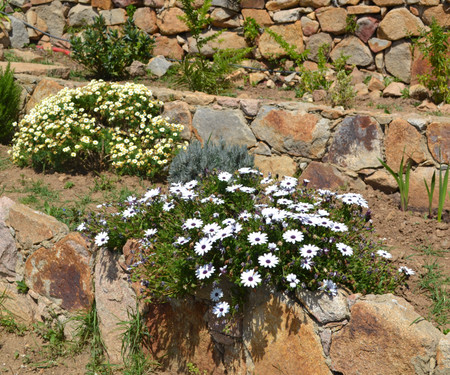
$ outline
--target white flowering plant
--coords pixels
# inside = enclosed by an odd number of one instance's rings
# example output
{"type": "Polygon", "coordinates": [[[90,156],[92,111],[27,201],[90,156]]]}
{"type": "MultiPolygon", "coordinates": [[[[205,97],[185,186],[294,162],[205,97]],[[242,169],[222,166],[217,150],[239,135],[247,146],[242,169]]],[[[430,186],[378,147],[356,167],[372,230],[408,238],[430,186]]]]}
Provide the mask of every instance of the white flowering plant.
{"type": "Polygon", "coordinates": [[[128,265],[133,279],[140,282],[143,295],[150,300],[161,300],[194,292],[197,288],[209,286],[213,313],[220,317],[236,312],[245,300],[246,292],[263,285],[292,293],[298,288],[318,289],[332,296],[337,294],[337,285],[345,286],[354,291],[363,293],[392,291],[409,274],[395,269],[385,252],[377,252],[376,244],[368,238],[372,228],[366,201],[358,194],[340,194],[307,188],[306,183],[299,184],[296,178],[286,177],[279,181],[261,177],[259,171],[243,167],[233,174],[215,171],[199,181],[195,180],[185,183],[173,183],[164,194],[159,188],[150,189],[141,197],[130,196],[126,201],[112,205],[105,205],[104,210],[83,222],[78,229],[95,240],[97,245],[120,251],[128,239],[133,239],[139,243],[140,250],[134,253],[134,260],[128,265]],[[222,288],[231,283],[232,287],[222,288]]]}
{"type": "Polygon", "coordinates": [[[97,170],[111,167],[119,173],[146,176],[150,177],[160,172],[164,166],[170,162],[177,150],[186,146],[181,140],[180,133],[183,129],[183,125],[170,123],[160,115],[163,103],[154,99],[150,90],[143,85],[131,83],[121,84],[93,80],[86,86],[73,89],[65,88],[56,94],[43,100],[16,125],[17,131],[13,140],[12,153],[13,161],[22,166],[30,166],[40,169],[45,168],[59,171],[68,169],[83,170],[97,170]]]}

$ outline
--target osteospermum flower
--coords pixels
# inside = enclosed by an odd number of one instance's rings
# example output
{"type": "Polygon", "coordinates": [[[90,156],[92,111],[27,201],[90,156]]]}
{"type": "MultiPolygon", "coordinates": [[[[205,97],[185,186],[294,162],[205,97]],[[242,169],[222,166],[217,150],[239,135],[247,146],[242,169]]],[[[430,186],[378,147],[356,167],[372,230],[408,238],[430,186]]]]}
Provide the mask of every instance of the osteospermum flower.
{"type": "Polygon", "coordinates": [[[284,233],[283,234],[283,239],[287,242],[295,244],[297,242],[301,242],[304,238],[304,236],[302,232],[298,230],[289,230],[284,233]]]}
{"type": "Polygon", "coordinates": [[[407,276],[415,275],[415,272],[411,269],[405,266],[400,266],[402,267],[399,267],[398,271],[405,274],[407,276]]]}
{"type": "Polygon", "coordinates": [[[378,249],[377,254],[380,256],[386,259],[391,259],[392,257],[392,255],[388,252],[384,250],[379,250],[378,249]]]}
{"type": "Polygon", "coordinates": [[[200,266],[196,271],[196,275],[199,280],[207,279],[208,278],[214,273],[215,269],[215,267],[209,264],[206,265],[202,266],[200,266]]]}
{"type": "Polygon", "coordinates": [[[317,255],[317,254],[320,249],[320,248],[315,245],[308,244],[303,246],[300,249],[301,255],[306,258],[311,258],[317,255]]]}
{"type": "Polygon", "coordinates": [[[292,274],[288,274],[286,277],[287,282],[289,282],[289,286],[292,288],[294,288],[298,285],[299,281],[298,277],[295,274],[291,273],[292,274]]]}
{"type": "Polygon", "coordinates": [[[185,237],[179,237],[176,242],[176,244],[181,245],[188,243],[190,239],[185,237]]]}
{"type": "Polygon", "coordinates": [[[252,216],[251,214],[246,211],[245,211],[241,213],[238,218],[241,220],[246,221],[250,220],[252,216]]]}
{"type": "Polygon", "coordinates": [[[267,253],[263,255],[258,257],[258,261],[260,265],[261,266],[267,268],[272,268],[276,266],[279,262],[279,258],[271,253],[267,253]]]}
{"type": "Polygon", "coordinates": [[[253,288],[258,285],[261,281],[261,277],[257,271],[256,273],[253,269],[248,271],[244,271],[241,275],[241,281],[245,287],[249,287],[253,288]]]}
{"type": "Polygon", "coordinates": [[[82,231],[86,229],[86,224],[84,223],[82,223],[78,225],[76,229],[78,231],[82,231]]]}
{"type": "Polygon", "coordinates": [[[230,310],[230,306],[227,302],[223,301],[216,304],[213,309],[213,313],[217,316],[215,317],[222,317],[226,315],[229,311],[230,310]]]}
{"type": "Polygon", "coordinates": [[[248,235],[248,241],[249,241],[251,245],[258,245],[267,243],[267,234],[259,232],[253,232],[248,235]]]}
{"type": "Polygon", "coordinates": [[[343,243],[337,243],[336,246],[341,253],[346,256],[351,256],[353,253],[353,249],[349,246],[343,243]]]}
{"type": "Polygon", "coordinates": [[[301,261],[301,268],[308,270],[311,270],[315,263],[313,262],[312,258],[303,258],[301,261]]]}
{"type": "Polygon", "coordinates": [[[212,246],[212,243],[210,239],[205,237],[205,238],[200,239],[195,245],[194,248],[195,253],[200,256],[202,256],[211,250],[212,246]]]}
{"type": "Polygon", "coordinates": [[[103,232],[98,233],[95,238],[95,244],[98,246],[102,246],[108,242],[109,238],[109,237],[108,233],[103,231],[103,232]]]}
{"type": "Polygon", "coordinates": [[[215,302],[219,301],[223,296],[223,293],[222,289],[219,288],[215,288],[211,291],[210,296],[211,300],[215,302]]]}
{"type": "Polygon", "coordinates": [[[319,289],[324,291],[331,296],[336,296],[337,294],[337,285],[331,280],[325,279],[322,281],[322,285],[319,289]]]}
{"type": "Polygon", "coordinates": [[[233,175],[227,172],[221,172],[220,174],[219,172],[218,179],[221,181],[228,182],[231,178],[232,176],[233,175]]]}
{"type": "Polygon", "coordinates": [[[216,234],[221,228],[217,223],[212,223],[204,226],[202,230],[205,234],[212,236],[216,234]]]}
{"type": "Polygon", "coordinates": [[[171,210],[175,207],[175,203],[171,201],[172,202],[165,202],[163,206],[163,210],[167,212],[171,210]]]}
{"type": "Polygon", "coordinates": [[[150,237],[156,234],[158,230],[155,228],[151,229],[148,229],[144,231],[144,234],[146,237],[150,237]]]}
{"type": "Polygon", "coordinates": [[[186,220],[182,227],[184,229],[190,229],[199,228],[203,225],[203,221],[201,219],[197,219],[193,218],[195,219],[190,219],[186,220]]]}

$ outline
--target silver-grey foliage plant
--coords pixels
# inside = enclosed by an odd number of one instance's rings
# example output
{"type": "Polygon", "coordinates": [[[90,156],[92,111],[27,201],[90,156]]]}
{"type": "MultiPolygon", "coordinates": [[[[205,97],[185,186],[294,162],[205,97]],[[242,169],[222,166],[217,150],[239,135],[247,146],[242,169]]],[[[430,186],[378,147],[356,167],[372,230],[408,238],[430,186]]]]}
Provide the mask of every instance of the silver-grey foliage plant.
{"type": "Polygon", "coordinates": [[[196,179],[200,176],[204,177],[209,172],[215,169],[232,173],[238,169],[245,167],[254,167],[254,157],[248,154],[246,146],[231,145],[227,145],[223,139],[217,143],[208,141],[203,147],[199,141],[194,141],[188,146],[186,150],[180,152],[173,160],[170,166],[169,173],[169,182],[173,183],[180,182],[184,183],[196,179]]]}

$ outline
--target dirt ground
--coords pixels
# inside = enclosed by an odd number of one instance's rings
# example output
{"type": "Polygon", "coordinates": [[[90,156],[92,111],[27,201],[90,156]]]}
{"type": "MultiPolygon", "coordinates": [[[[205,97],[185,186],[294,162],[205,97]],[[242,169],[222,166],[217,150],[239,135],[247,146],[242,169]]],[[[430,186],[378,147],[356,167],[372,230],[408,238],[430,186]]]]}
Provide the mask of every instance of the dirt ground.
{"type": "MultiPolygon", "coordinates": [[[[444,312],[444,318],[432,314],[432,309],[435,305],[430,290],[424,288],[423,279],[429,276],[439,277],[438,285],[443,287],[448,299],[450,276],[450,212],[444,212],[443,222],[439,223],[434,219],[427,218],[426,212],[411,210],[404,212],[399,210],[399,193],[388,195],[367,186],[364,191],[360,191],[368,201],[373,214],[374,234],[390,251],[397,266],[407,266],[415,272],[406,285],[397,289],[396,294],[403,297],[414,306],[417,312],[432,322],[442,330],[450,329],[449,312],[444,312]]],[[[42,197],[34,190],[36,186],[47,186],[47,191],[55,193],[51,198],[56,206],[63,208],[71,202],[84,200],[86,209],[94,209],[96,205],[114,196],[113,192],[143,191],[150,186],[149,182],[133,177],[118,177],[109,173],[81,175],[67,175],[62,173],[42,174],[27,168],[21,169],[8,162],[8,146],[0,146],[0,195],[8,197],[16,201],[24,201],[38,209],[42,209],[42,197]],[[34,199],[29,198],[34,195],[34,199]]],[[[89,358],[89,353],[85,352],[73,358],[61,358],[54,367],[44,368],[48,364],[39,352],[44,342],[33,332],[28,332],[22,337],[0,330],[0,374],[11,374],[17,375],[34,373],[48,375],[84,374],[89,358]]],[[[380,112],[390,111],[395,112],[417,112],[416,103],[410,99],[400,99],[382,98],[368,106],[369,101],[363,98],[356,102],[356,109],[376,110],[378,105],[380,112]]],[[[234,90],[237,95],[278,100],[294,100],[295,92],[269,89],[263,84],[234,90]]],[[[73,62],[64,55],[53,53],[57,61],[76,68],[73,62]]],[[[158,81],[143,81],[150,85],[166,84],[158,81]]],[[[35,53],[45,53],[39,50],[35,53]]]]}

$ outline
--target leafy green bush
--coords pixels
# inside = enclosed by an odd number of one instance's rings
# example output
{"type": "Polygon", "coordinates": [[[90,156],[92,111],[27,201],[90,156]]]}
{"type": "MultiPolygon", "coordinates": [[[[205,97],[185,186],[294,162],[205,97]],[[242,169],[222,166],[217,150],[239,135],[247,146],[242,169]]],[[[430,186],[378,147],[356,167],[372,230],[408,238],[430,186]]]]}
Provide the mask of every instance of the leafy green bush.
{"type": "Polygon", "coordinates": [[[10,64],[8,64],[5,71],[0,67],[0,136],[0,143],[5,144],[10,142],[14,133],[13,122],[16,121],[19,112],[21,88],[14,80],[14,73],[10,68],[10,64]]]}
{"type": "Polygon", "coordinates": [[[149,61],[154,44],[154,40],[145,33],[137,28],[134,23],[132,17],[128,17],[123,30],[123,36],[116,30],[112,30],[106,26],[104,18],[100,16],[95,19],[93,24],[86,27],[82,37],[72,37],[70,41],[72,48],[72,58],[84,66],[93,73],[94,78],[109,80],[115,80],[123,78],[127,76],[126,68],[130,66],[132,62],[136,60],[146,63],[149,61]]]}
{"type": "Polygon", "coordinates": [[[201,143],[197,141],[193,141],[185,150],[178,153],[174,158],[169,169],[169,182],[179,182],[184,183],[197,178],[206,176],[210,172],[214,170],[225,171],[231,173],[240,168],[245,167],[254,167],[254,157],[248,154],[246,146],[227,146],[225,141],[221,140],[218,144],[212,142],[208,142],[202,147],[201,143]]]}
{"type": "Polygon", "coordinates": [[[412,271],[404,268],[398,270],[389,262],[390,255],[368,239],[371,223],[366,201],[358,194],[338,194],[323,190],[316,191],[299,185],[296,178],[286,177],[281,181],[261,177],[258,171],[248,168],[241,168],[235,173],[221,172],[211,173],[203,179],[190,181],[185,184],[172,184],[164,194],[157,188],[147,191],[143,197],[130,197],[124,202],[111,205],[96,217],[81,224],[78,229],[89,235],[97,244],[120,252],[127,239],[135,239],[141,246],[141,251],[135,253],[135,263],[129,267],[135,281],[139,281],[148,300],[164,300],[168,297],[178,297],[206,286],[212,287],[211,298],[214,313],[219,317],[225,316],[230,312],[241,311],[247,295],[252,289],[263,285],[283,291],[294,291],[298,288],[319,289],[331,295],[337,295],[337,284],[344,285],[356,292],[375,293],[392,291],[412,271]],[[221,288],[231,281],[232,288],[221,288]]]}
{"type": "Polygon", "coordinates": [[[212,0],[205,0],[201,7],[197,9],[194,8],[194,0],[181,0],[185,14],[179,18],[186,23],[195,42],[197,53],[189,53],[185,56],[180,64],[176,65],[180,74],[172,79],[177,86],[186,87],[194,91],[200,91],[211,94],[219,94],[231,86],[231,82],[226,78],[234,69],[233,64],[239,63],[247,54],[251,52],[252,48],[237,49],[223,49],[215,50],[212,61],[202,54],[202,49],[210,42],[216,40],[222,34],[223,30],[214,33],[208,37],[202,36],[202,30],[211,23],[211,19],[208,13],[212,0]]]}
{"type": "Polygon", "coordinates": [[[431,63],[431,74],[426,74],[419,76],[419,81],[429,89],[432,93],[433,100],[437,103],[443,102],[450,104],[450,88],[449,84],[450,70],[450,57],[449,53],[450,47],[449,42],[450,32],[438,24],[434,17],[430,26],[430,31],[422,30],[420,36],[416,39],[415,44],[423,55],[431,63]]]}
{"type": "Polygon", "coordinates": [[[342,55],[332,63],[336,71],[336,78],[334,86],[331,86],[330,93],[330,98],[332,106],[342,106],[345,108],[349,108],[352,104],[356,95],[356,92],[351,82],[352,78],[349,71],[347,71],[345,67],[348,56],[342,55]]]}
{"type": "Polygon", "coordinates": [[[169,163],[175,152],[184,146],[180,140],[180,132],[184,126],[169,123],[159,115],[162,103],[153,99],[151,91],[146,86],[130,83],[122,84],[93,81],[86,86],[74,89],[65,88],[56,95],[46,98],[40,103],[17,125],[18,131],[13,141],[12,153],[13,161],[21,166],[31,165],[36,168],[49,168],[63,172],[69,169],[88,170],[99,170],[111,166],[120,173],[133,174],[150,177],[160,172],[165,165],[169,163]]]}

